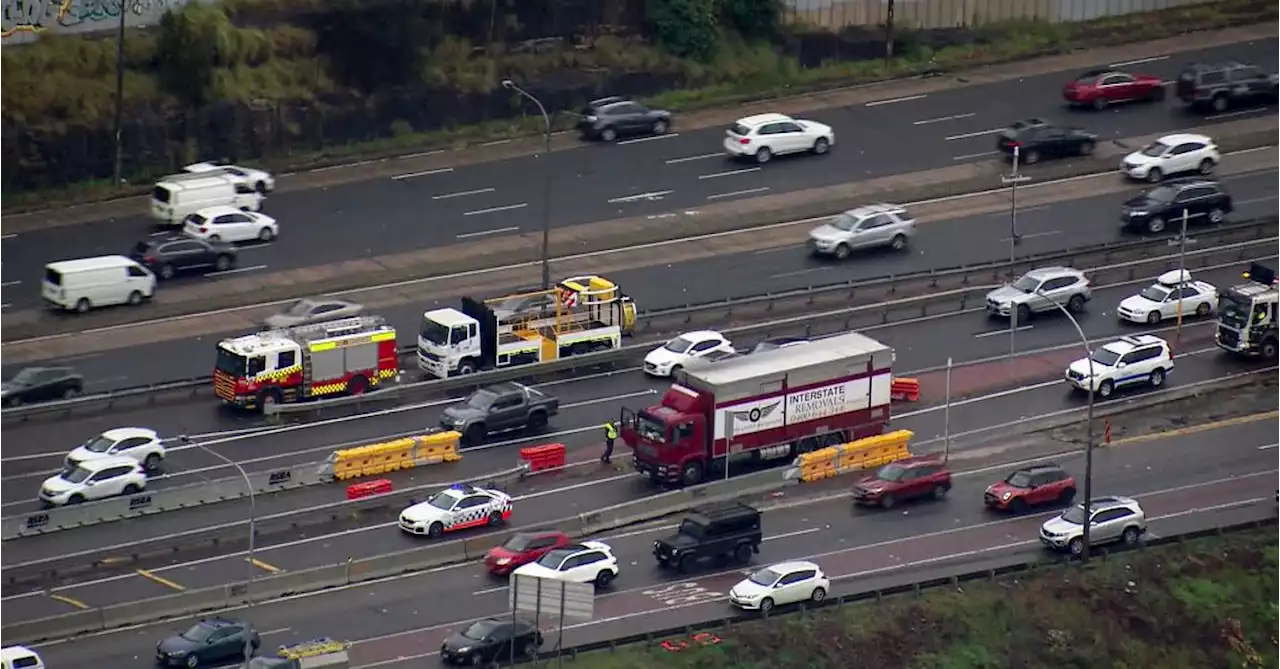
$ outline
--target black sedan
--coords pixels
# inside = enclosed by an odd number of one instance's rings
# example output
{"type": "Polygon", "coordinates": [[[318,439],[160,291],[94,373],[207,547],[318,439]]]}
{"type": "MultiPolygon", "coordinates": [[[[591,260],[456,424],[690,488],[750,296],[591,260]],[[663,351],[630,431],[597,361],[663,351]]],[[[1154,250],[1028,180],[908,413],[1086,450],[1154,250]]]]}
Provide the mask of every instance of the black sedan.
{"type": "Polygon", "coordinates": [[[237,262],[238,252],[235,246],[228,243],[207,241],[179,234],[162,238],[150,239],[139,242],[134,248],[130,257],[148,268],[161,279],[171,279],[179,273],[194,271],[226,271],[233,268],[237,262]]]}
{"type": "Polygon", "coordinates": [[[1012,157],[1017,150],[1020,162],[1034,164],[1045,158],[1055,158],[1088,155],[1092,153],[1097,143],[1097,135],[1079,128],[1059,126],[1037,119],[1015,123],[1000,133],[997,140],[997,149],[1008,157],[1012,157]]]}
{"type": "Polygon", "coordinates": [[[670,111],[651,109],[639,103],[620,97],[609,97],[590,102],[582,112],[578,126],[584,139],[598,139],[609,143],[625,135],[663,135],[670,130],[672,123],[670,111]]]}
{"type": "Polygon", "coordinates": [[[7,407],[13,407],[28,403],[55,400],[70,399],[83,391],[83,377],[70,368],[62,367],[34,367],[21,370],[9,380],[4,382],[2,391],[3,405],[7,407]]]}
{"type": "Polygon", "coordinates": [[[479,665],[507,661],[513,650],[517,659],[526,659],[537,652],[543,641],[541,633],[531,624],[518,618],[514,622],[509,618],[494,618],[475,622],[461,632],[449,636],[441,646],[441,658],[447,663],[479,665]]]}
{"type": "Polygon", "coordinates": [[[167,638],[158,644],[156,650],[156,662],[162,666],[178,666],[192,668],[252,656],[260,646],[260,636],[248,622],[223,618],[213,618],[199,621],[184,632],[167,638]]]}

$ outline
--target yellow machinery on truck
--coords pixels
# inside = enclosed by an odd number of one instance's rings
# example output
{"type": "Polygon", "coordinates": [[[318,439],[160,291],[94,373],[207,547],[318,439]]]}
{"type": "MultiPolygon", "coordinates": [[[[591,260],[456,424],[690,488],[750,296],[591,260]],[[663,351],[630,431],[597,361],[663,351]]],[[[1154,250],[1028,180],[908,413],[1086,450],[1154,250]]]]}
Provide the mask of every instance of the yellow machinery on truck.
{"type": "Polygon", "coordinates": [[[279,646],[276,657],[259,656],[252,659],[249,665],[250,669],[349,669],[350,664],[347,652],[351,645],[349,642],[324,637],[300,643],[279,646]]]}

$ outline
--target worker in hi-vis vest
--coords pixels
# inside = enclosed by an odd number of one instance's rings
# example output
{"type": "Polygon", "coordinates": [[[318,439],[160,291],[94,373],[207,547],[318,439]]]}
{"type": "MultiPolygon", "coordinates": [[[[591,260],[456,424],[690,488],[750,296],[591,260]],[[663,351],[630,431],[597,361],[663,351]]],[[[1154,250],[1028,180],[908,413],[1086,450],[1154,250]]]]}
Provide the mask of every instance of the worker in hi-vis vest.
{"type": "Polygon", "coordinates": [[[609,421],[604,425],[605,435],[605,450],[601,458],[601,462],[607,464],[611,463],[611,458],[614,446],[614,442],[618,436],[617,427],[613,421],[609,421]]]}

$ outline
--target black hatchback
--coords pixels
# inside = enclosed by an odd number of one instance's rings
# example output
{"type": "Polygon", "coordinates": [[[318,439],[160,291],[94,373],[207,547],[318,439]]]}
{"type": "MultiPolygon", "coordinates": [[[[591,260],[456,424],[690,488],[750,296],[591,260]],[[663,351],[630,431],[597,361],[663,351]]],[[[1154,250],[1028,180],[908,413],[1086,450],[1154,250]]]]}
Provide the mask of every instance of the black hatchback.
{"type": "Polygon", "coordinates": [[[501,663],[513,655],[519,661],[530,659],[543,643],[543,637],[536,627],[522,619],[493,618],[476,621],[461,631],[446,638],[440,647],[441,659],[446,663],[466,664],[476,666],[501,663]]]}
{"type": "Polygon", "coordinates": [[[1122,206],[1121,219],[1126,228],[1154,234],[1162,233],[1170,224],[1180,228],[1184,215],[1188,225],[1201,224],[1220,224],[1233,209],[1232,197],[1218,181],[1198,178],[1188,178],[1169,181],[1126,201],[1122,206]]]}
{"type": "Polygon", "coordinates": [[[578,126],[584,139],[597,139],[607,142],[611,142],[624,135],[663,135],[671,129],[672,121],[670,111],[651,109],[639,103],[620,97],[608,97],[589,102],[582,112],[578,126]]]}
{"type": "Polygon", "coordinates": [[[997,149],[1007,157],[1012,158],[1016,149],[1021,163],[1034,164],[1045,158],[1054,158],[1089,155],[1094,151],[1098,136],[1076,127],[1063,127],[1038,119],[1031,119],[1013,123],[997,136],[997,149]]]}
{"type": "Polygon", "coordinates": [[[138,242],[129,257],[145,266],[162,279],[171,279],[180,273],[199,271],[205,272],[212,271],[222,272],[234,268],[238,259],[238,252],[235,246],[228,243],[207,241],[182,235],[176,235],[167,237],[150,239],[138,242]]]}

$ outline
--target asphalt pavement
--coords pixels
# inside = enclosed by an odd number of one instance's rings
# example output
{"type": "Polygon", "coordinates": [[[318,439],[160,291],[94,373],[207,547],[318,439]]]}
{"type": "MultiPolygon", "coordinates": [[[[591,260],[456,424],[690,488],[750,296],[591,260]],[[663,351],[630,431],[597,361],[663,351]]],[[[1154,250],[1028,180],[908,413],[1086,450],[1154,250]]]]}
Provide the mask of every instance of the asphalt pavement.
{"type": "MultiPolygon", "coordinates": [[[[1060,89],[1075,71],[955,89],[925,96],[875,101],[863,106],[816,111],[809,117],[834,127],[838,141],[829,156],[780,160],[763,167],[728,162],[722,151],[723,128],[707,128],[618,145],[593,145],[548,155],[399,175],[387,179],[338,185],[319,190],[271,195],[263,209],[282,224],[278,241],[244,250],[237,274],[319,265],[409,249],[536,231],[546,216],[556,226],[696,207],[714,201],[791,191],[987,158],[992,154],[994,133],[1016,119],[1039,117],[1086,127],[1107,140],[1238,118],[1243,114],[1190,115],[1172,99],[1164,103],[1118,107],[1099,114],[1067,110],[1061,102],[1060,89]],[[550,210],[543,207],[548,177],[551,181],[550,210]]],[[[135,242],[155,232],[141,210],[135,217],[17,235],[4,240],[3,296],[6,306],[22,308],[39,303],[40,268],[49,261],[128,251],[135,242]]],[[[1134,69],[1171,80],[1187,61],[1231,59],[1268,63],[1277,59],[1277,41],[1264,40],[1191,52],[1135,65],[1134,69]]],[[[196,276],[193,281],[218,279],[196,276]]]]}
{"type": "MultiPolygon", "coordinates": [[[[990,555],[1035,554],[1035,530],[1052,509],[1017,517],[994,516],[982,509],[981,491],[1013,466],[1020,455],[1012,453],[975,471],[957,470],[951,494],[946,501],[914,504],[889,513],[853,510],[844,494],[768,512],[765,517],[766,540],[752,566],[799,558],[816,559],[834,580],[834,595],[856,590],[891,572],[910,572],[936,564],[977,563],[990,555]]],[[[238,611],[265,633],[266,646],[327,635],[354,641],[353,668],[432,666],[441,638],[476,618],[507,613],[505,588],[473,563],[259,604],[250,612],[238,611]]],[[[1144,505],[1154,536],[1186,528],[1193,517],[1200,526],[1242,519],[1274,517],[1275,424],[1261,421],[1205,431],[1186,430],[1097,452],[1094,459],[1094,494],[1134,495],[1144,505]]],[[[605,536],[618,556],[623,570],[610,589],[597,595],[593,622],[572,622],[566,629],[566,645],[694,620],[698,616],[726,614],[725,593],[747,570],[699,573],[683,577],[657,569],[649,552],[652,540],[670,527],[658,524],[605,536]]],[[[188,623],[177,620],[42,645],[40,649],[51,666],[131,666],[149,661],[154,642],[188,623]]],[[[1056,458],[1078,476],[1083,475],[1081,456],[1056,458]]],[[[542,619],[550,644],[556,641],[550,613],[542,619]]]]}

